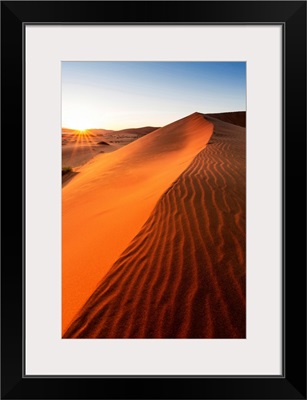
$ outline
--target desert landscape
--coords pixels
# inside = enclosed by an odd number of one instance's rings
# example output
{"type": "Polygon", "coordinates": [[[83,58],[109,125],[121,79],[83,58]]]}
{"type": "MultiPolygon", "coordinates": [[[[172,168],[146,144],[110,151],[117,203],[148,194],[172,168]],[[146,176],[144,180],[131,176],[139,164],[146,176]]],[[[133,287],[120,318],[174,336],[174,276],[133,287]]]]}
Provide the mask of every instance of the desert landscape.
{"type": "Polygon", "coordinates": [[[159,128],[148,126],[143,128],[115,130],[93,129],[78,131],[62,129],[62,176],[63,180],[62,199],[62,338],[169,338],[173,339],[205,338],[246,338],[246,112],[242,112],[208,113],[195,112],[159,128]]]}
{"type": "Polygon", "coordinates": [[[120,130],[119,131],[100,129],[96,129],[74,130],[66,128],[62,128],[62,183],[64,187],[71,178],[78,173],[80,167],[97,155],[101,153],[108,153],[116,150],[151,132],[158,128],[152,127],[145,127],[141,128],[136,128],[120,130]]]}

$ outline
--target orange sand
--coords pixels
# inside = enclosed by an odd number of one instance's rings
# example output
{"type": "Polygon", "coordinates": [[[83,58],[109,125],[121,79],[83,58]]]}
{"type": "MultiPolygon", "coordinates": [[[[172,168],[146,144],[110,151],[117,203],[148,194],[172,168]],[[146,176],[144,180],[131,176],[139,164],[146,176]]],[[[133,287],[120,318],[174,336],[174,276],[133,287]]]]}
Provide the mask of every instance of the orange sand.
{"type": "MultiPolygon", "coordinates": [[[[194,158],[206,145],[213,131],[213,124],[205,120],[201,114],[195,113],[189,116],[157,130],[112,153],[99,155],[79,170],[79,174],[63,188],[62,210],[62,327],[64,332],[78,311],[93,292],[101,280],[139,231],[150,215],[160,197],[189,165],[194,158]]],[[[164,237],[164,231],[158,231],[164,237]]],[[[141,256],[138,262],[144,262],[141,256]]],[[[158,220],[158,225],[163,221],[158,220]]]]}
{"type": "MultiPolygon", "coordinates": [[[[193,161],[161,197],[146,223],[118,259],[92,295],[66,333],[64,337],[79,338],[244,338],[246,317],[245,304],[245,197],[245,128],[237,126],[206,116],[214,125],[214,132],[206,148],[200,151],[193,161]]],[[[203,125],[199,115],[195,115],[185,120],[184,126],[203,125]]],[[[204,124],[203,132],[207,138],[212,126],[204,124]]],[[[197,129],[188,132],[192,137],[197,136],[197,129]]],[[[102,255],[104,246],[102,240],[98,249],[102,255]]],[[[168,160],[172,158],[172,153],[166,149],[168,160]]],[[[159,144],[152,142],[153,150],[159,144]]],[[[143,144],[139,142],[137,147],[144,148],[143,144]]]]}

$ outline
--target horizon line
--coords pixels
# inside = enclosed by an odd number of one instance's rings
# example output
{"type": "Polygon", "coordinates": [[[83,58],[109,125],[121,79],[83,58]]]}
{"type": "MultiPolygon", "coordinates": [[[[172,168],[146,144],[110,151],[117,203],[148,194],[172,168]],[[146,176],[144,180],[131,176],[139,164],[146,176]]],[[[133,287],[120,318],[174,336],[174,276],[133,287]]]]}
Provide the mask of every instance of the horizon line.
{"type": "MultiPolygon", "coordinates": [[[[178,120],[176,120],[164,125],[157,127],[154,126],[149,124],[149,125],[136,126],[118,129],[114,129],[102,127],[94,127],[82,129],[75,128],[71,128],[66,126],[62,126],[61,129],[65,129],[73,131],[87,131],[96,130],[117,131],[125,130],[130,129],[139,129],[149,127],[160,128],[168,125],[178,120]]],[[[209,112],[204,113],[197,111],[196,111],[183,117],[178,119],[179,120],[194,114],[197,113],[205,115],[210,114],[227,114],[225,113],[248,112],[245,110],[235,110],[233,111],[229,111],[209,112]]]]}

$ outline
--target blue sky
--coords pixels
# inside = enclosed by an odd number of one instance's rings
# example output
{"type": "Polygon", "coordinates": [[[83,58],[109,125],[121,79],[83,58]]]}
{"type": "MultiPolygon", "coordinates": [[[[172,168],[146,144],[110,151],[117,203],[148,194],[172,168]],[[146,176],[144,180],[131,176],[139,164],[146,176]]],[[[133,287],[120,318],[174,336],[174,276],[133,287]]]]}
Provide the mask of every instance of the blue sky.
{"type": "Polygon", "coordinates": [[[122,129],[131,127],[154,126],[162,126],[184,117],[196,111],[204,113],[235,111],[244,111],[246,107],[246,64],[242,62],[62,62],[62,126],[67,128],[78,129],[100,128],[111,129],[122,129]]]}

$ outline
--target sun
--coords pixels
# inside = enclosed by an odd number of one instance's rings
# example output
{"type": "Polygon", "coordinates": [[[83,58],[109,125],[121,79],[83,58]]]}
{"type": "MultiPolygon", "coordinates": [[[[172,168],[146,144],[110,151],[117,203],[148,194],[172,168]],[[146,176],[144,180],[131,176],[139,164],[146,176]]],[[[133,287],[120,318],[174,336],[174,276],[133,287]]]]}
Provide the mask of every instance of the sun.
{"type": "Polygon", "coordinates": [[[81,133],[89,129],[90,127],[90,122],[88,119],[81,116],[79,117],[74,117],[72,121],[69,121],[66,125],[70,126],[76,131],[81,133]]]}
{"type": "Polygon", "coordinates": [[[88,131],[87,129],[78,129],[78,135],[87,135],[88,131]]]}

